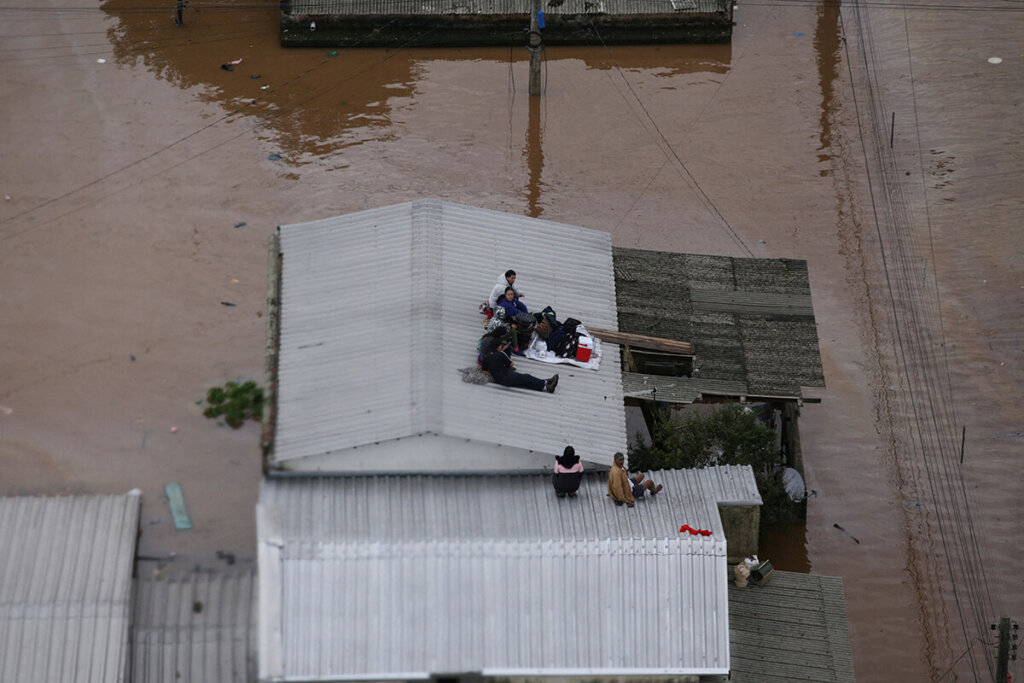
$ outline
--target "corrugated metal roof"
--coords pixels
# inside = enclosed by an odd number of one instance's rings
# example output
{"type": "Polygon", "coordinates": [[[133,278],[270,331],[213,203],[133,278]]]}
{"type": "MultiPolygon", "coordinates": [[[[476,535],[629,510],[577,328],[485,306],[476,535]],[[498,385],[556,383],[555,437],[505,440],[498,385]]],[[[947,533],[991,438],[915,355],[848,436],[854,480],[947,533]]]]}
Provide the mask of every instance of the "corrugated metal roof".
{"type": "Polygon", "coordinates": [[[694,344],[694,367],[701,381],[733,382],[746,387],[747,395],[800,398],[803,386],[824,386],[824,380],[806,262],[792,259],[757,259],[699,255],[614,248],[619,326],[622,331],[686,341],[694,344]]]}
{"type": "MultiPolygon", "coordinates": [[[[532,10],[532,4],[526,0],[305,0],[291,0],[288,14],[292,16],[316,15],[527,15],[532,10]]],[[[559,6],[545,6],[545,13],[551,15],[670,15],[680,13],[710,13],[724,11],[728,5],[724,0],[601,0],[585,7],[583,0],[571,1],[559,6]]]]}
{"type": "Polygon", "coordinates": [[[851,683],[855,681],[846,615],[843,583],[841,578],[775,571],[767,584],[740,589],[729,583],[730,640],[732,647],[732,669],[730,683],[789,683],[796,680],[812,683],[851,683]]]}
{"type": "Polygon", "coordinates": [[[134,609],[132,683],[248,683],[256,679],[256,652],[255,571],[250,567],[229,570],[195,571],[165,577],[160,570],[138,579],[134,609]]]}
{"type": "Polygon", "coordinates": [[[126,680],[132,569],[141,497],[135,493],[118,496],[0,497],[0,624],[0,681],[24,683],[52,681],[114,683],[126,680]]]}
{"type": "Polygon", "coordinates": [[[476,672],[493,675],[703,674],[727,671],[729,663],[726,593],[726,547],[717,503],[761,503],[749,466],[651,473],[666,488],[657,498],[639,501],[634,509],[616,506],[606,497],[606,474],[588,473],[577,498],[556,498],[546,475],[292,478],[264,480],[258,510],[260,569],[260,678],[294,680],[420,678],[439,673],[476,672]],[[682,524],[713,531],[708,537],[678,532],[682,524]]]}
{"type": "MultiPolygon", "coordinates": [[[[575,317],[592,326],[614,329],[617,324],[610,236],[603,232],[434,200],[418,201],[280,228],[282,271],[276,431],[271,462],[293,468],[303,467],[303,459],[333,454],[304,467],[343,470],[407,470],[449,468],[458,460],[442,457],[470,444],[474,454],[487,444],[487,469],[518,469],[517,456],[560,453],[567,442],[609,465],[612,453],[627,449],[618,352],[610,344],[598,371],[517,359],[519,370],[542,377],[558,372],[562,379],[555,394],[465,383],[458,369],[476,365],[476,344],[483,331],[478,307],[504,270],[515,268],[531,311],[550,304],[562,318],[575,317]],[[394,464],[418,452],[424,453],[413,467],[394,464]],[[397,443],[414,436],[414,443],[397,443]]],[[[481,469],[480,464],[460,463],[463,467],[481,469]]]]}
{"type": "Polygon", "coordinates": [[[623,372],[623,388],[625,396],[644,398],[661,402],[686,404],[698,401],[704,396],[747,396],[749,392],[745,383],[736,381],[707,379],[701,377],[665,376],[623,372]]]}
{"type": "Polygon", "coordinates": [[[763,292],[749,292],[691,289],[690,296],[695,310],[717,311],[757,315],[783,315],[813,319],[813,309],[810,295],[763,292]]]}

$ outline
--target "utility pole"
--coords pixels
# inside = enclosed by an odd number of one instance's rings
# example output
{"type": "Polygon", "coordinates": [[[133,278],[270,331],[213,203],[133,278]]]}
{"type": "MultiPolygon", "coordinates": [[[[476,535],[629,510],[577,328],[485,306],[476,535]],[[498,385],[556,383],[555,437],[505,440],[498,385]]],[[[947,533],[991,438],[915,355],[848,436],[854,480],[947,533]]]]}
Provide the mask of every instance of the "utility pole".
{"type": "Polygon", "coordinates": [[[1010,645],[1010,620],[1008,616],[1003,616],[1000,620],[998,629],[999,633],[996,673],[995,679],[996,683],[1007,683],[1008,679],[1008,664],[1010,645]]]}
{"type": "Polygon", "coordinates": [[[527,41],[527,45],[530,55],[529,95],[541,95],[541,53],[542,37],[540,31],[540,0],[533,0],[530,25],[527,41]]]}

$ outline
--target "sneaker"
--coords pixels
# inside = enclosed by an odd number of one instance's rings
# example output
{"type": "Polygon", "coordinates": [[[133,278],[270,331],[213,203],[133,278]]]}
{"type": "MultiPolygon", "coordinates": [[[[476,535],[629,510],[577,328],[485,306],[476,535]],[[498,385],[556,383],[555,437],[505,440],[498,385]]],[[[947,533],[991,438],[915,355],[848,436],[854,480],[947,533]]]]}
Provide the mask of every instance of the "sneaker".
{"type": "Polygon", "coordinates": [[[562,498],[566,497],[566,493],[562,492],[556,492],[557,497],[562,498]]]}
{"type": "Polygon", "coordinates": [[[569,495],[568,496],[573,498],[577,496],[577,493],[575,492],[571,492],[567,494],[569,495]]]}
{"type": "Polygon", "coordinates": [[[559,375],[555,374],[545,382],[544,390],[549,393],[553,393],[558,383],[559,375]]]}
{"type": "Polygon", "coordinates": [[[628,503],[626,504],[628,508],[634,508],[634,503],[628,503]]]}
{"type": "Polygon", "coordinates": [[[656,487],[650,491],[650,495],[654,496],[658,493],[663,489],[663,485],[659,484],[656,487]]]}
{"type": "Polygon", "coordinates": [[[623,502],[619,501],[615,500],[617,501],[614,501],[616,506],[622,506],[623,504],[623,502]]]}

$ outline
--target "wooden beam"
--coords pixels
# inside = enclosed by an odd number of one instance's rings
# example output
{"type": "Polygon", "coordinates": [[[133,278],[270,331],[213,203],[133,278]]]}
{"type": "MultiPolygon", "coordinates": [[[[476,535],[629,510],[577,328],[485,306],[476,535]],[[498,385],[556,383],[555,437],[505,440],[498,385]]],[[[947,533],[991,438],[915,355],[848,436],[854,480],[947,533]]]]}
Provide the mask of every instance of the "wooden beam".
{"type": "Polygon", "coordinates": [[[606,342],[652,350],[689,356],[693,356],[693,347],[691,343],[687,342],[609,330],[600,329],[587,326],[586,329],[593,335],[606,342]]]}

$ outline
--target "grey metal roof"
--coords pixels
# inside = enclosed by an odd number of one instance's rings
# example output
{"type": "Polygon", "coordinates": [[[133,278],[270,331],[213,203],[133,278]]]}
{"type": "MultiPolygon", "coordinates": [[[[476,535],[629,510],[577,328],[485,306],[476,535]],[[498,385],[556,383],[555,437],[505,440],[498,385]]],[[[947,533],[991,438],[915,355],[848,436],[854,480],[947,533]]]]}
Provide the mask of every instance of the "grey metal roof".
{"type": "Polygon", "coordinates": [[[729,664],[725,539],[716,504],[761,503],[749,466],[651,473],[666,489],[656,498],[639,501],[634,509],[615,505],[606,497],[607,474],[595,472],[586,475],[577,498],[557,499],[545,475],[280,478],[263,480],[257,514],[260,579],[260,679],[267,680],[410,679],[451,672],[480,672],[486,675],[671,675],[725,673],[729,664]],[[711,537],[678,532],[683,524],[712,531],[711,537]]]}
{"type": "Polygon", "coordinates": [[[162,570],[150,571],[138,580],[134,606],[132,676],[132,683],[248,683],[256,679],[256,653],[255,570],[250,567],[209,571],[194,571],[165,576],[162,570]]]}
{"type": "Polygon", "coordinates": [[[716,380],[703,377],[675,377],[623,372],[623,394],[628,397],[644,398],[669,403],[691,403],[699,401],[706,396],[748,396],[749,392],[745,382],[725,380],[716,380]]]}
{"type": "Polygon", "coordinates": [[[750,584],[744,589],[737,588],[731,583],[728,591],[729,601],[732,683],[790,683],[797,680],[809,683],[853,683],[855,679],[845,607],[843,582],[841,578],[775,571],[767,584],[760,586],[750,584]]]}
{"type": "MultiPolygon", "coordinates": [[[[745,387],[744,395],[800,398],[802,386],[825,386],[805,260],[755,259],[697,255],[618,248],[614,249],[619,330],[693,342],[695,375],[702,382],[716,382],[721,387],[745,387]]],[[[680,382],[680,398],[684,403],[696,388],[680,382]]]]}
{"type": "Polygon", "coordinates": [[[114,496],[0,497],[0,624],[0,681],[24,683],[52,681],[114,683],[126,680],[132,568],[141,496],[134,494],[114,496]]]}
{"type": "Polygon", "coordinates": [[[418,201],[280,228],[282,262],[276,429],[271,462],[284,467],[344,471],[412,471],[456,468],[503,470],[540,467],[570,442],[594,461],[610,464],[613,452],[626,450],[625,420],[618,353],[611,346],[598,371],[517,359],[518,370],[544,378],[559,372],[561,381],[555,394],[464,383],[459,369],[475,365],[482,318],[477,309],[501,274],[514,267],[531,310],[551,305],[561,318],[574,317],[589,325],[613,329],[616,324],[614,278],[608,233],[436,200],[418,201]]]}
{"type": "MultiPolygon", "coordinates": [[[[317,15],[528,15],[533,5],[526,0],[291,0],[289,16],[317,15]]],[[[558,7],[545,5],[545,13],[553,16],[558,14],[579,15],[591,14],[634,15],[670,15],[680,13],[711,13],[723,10],[728,4],[722,0],[602,0],[592,7],[585,7],[583,0],[571,0],[558,7]]]]}

